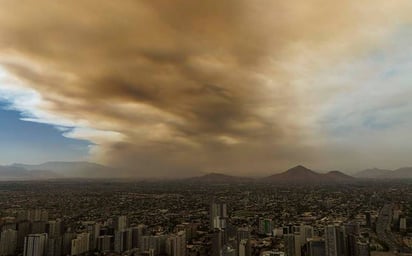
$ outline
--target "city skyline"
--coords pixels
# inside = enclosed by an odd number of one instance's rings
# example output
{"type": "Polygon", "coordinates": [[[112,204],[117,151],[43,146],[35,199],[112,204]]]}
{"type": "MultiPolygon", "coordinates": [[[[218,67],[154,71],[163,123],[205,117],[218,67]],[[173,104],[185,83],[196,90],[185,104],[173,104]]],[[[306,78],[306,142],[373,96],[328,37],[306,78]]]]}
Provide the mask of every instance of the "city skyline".
{"type": "Polygon", "coordinates": [[[375,167],[391,170],[412,165],[410,158],[411,145],[412,84],[412,32],[412,1],[402,0],[392,3],[381,0],[343,1],[310,0],[303,3],[261,0],[256,2],[241,0],[194,2],[181,0],[167,1],[124,1],[117,3],[89,0],[80,2],[20,1],[4,0],[0,5],[0,166],[15,163],[38,164],[49,161],[92,161],[120,169],[136,176],[173,177],[195,176],[200,173],[220,172],[238,176],[263,175],[278,172],[300,164],[316,170],[353,172],[375,167]]]}

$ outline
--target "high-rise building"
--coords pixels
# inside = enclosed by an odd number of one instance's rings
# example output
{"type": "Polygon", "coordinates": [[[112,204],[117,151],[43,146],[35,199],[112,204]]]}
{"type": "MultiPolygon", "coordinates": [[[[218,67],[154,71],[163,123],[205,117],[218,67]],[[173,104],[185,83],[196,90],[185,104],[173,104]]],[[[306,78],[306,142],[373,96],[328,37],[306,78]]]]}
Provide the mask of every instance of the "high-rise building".
{"type": "Polygon", "coordinates": [[[300,234],[298,233],[294,234],[290,234],[284,235],[285,251],[285,255],[288,256],[301,256],[301,251],[300,234]]]}
{"type": "Polygon", "coordinates": [[[15,252],[17,248],[17,231],[12,229],[8,229],[1,232],[0,241],[0,256],[13,255],[14,255],[15,252]]]}
{"type": "Polygon", "coordinates": [[[41,256],[45,255],[47,246],[48,235],[45,233],[41,234],[31,234],[25,237],[24,242],[24,249],[23,256],[41,256]]]}
{"type": "Polygon", "coordinates": [[[130,230],[132,238],[132,248],[134,249],[139,248],[139,231],[138,227],[133,227],[131,228],[130,229],[130,230]]]}
{"type": "Polygon", "coordinates": [[[2,223],[1,227],[1,231],[7,230],[10,229],[16,230],[17,228],[15,220],[15,218],[11,217],[3,217],[5,218],[1,218],[0,221],[2,223]]]}
{"type": "Polygon", "coordinates": [[[348,235],[350,234],[359,235],[360,231],[360,227],[359,223],[355,222],[349,222],[351,223],[346,223],[344,224],[345,234],[348,235]]]}
{"type": "Polygon", "coordinates": [[[357,256],[357,239],[358,239],[356,235],[352,233],[349,233],[347,236],[346,241],[347,239],[347,256],[357,256]]]}
{"type": "Polygon", "coordinates": [[[225,236],[224,231],[220,229],[217,229],[213,232],[211,240],[212,242],[212,248],[211,255],[214,256],[221,256],[224,244],[225,244],[225,236]]]}
{"type": "Polygon", "coordinates": [[[112,250],[111,245],[114,238],[112,237],[114,236],[105,235],[103,236],[101,236],[97,237],[97,250],[101,252],[107,252],[112,250]]]}
{"type": "Polygon", "coordinates": [[[219,229],[226,228],[226,220],[228,216],[227,213],[227,205],[224,203],[217,203],[213,202],[211,205],[210,210],[210,228],[213,229],[219,229]]]}
{"type": "Polygon", "coordinates": [[[26,220],[28,220],[32,222],[38,221],[42,221],[47,222],[48,220],[48,214],[47,210],[39,209],[31,209],[27,210],[26,220]]]}
{"type": "Polygon", "coordinates": [[[24,245],[25,237],[29,235],[30,233],[30,222],[26,220],[25,220],[17,223],[17,248],[18,250],[22,250],[24,247],[24,245]]]}
{"type": "Polygon", "coordinates": [[[304,245],[308,240],[314,236],[314,231],[312,226],[306,225],[301,225],[299,230],[300,236],[300,241],[301,245],[304,245]]]}
{"type": "Polygon", "coordinates": [[[260,220],[259,218],[259,234],[264,235],[271,235],[273,230],[273,221],[270,219],[265,219],[261,218],[260,220]]]}
{"type": "Polygon", "coordinates": [[[329,225],[325,227],[325,245],[326,255],[329,256],[338,256],[338,240],[337,236],[336,229],[335,225],[329,225]]]}
{"type": "Polygon", "coordinates": [[[239,256],[240,252],[240,247],[241,241],[246,241],[246,242],[250,239],[251,233],[251,232],[248,227],[241,227],[236,230],[236,243],[237,253],[239,256]]]}
{"type": "Polygon", "coordinates": [[[393,216],[392,219],[393,223],[397,224],[399,221],[401,213],[401,210],[398,208],[394,208],[393,212],[393,216]]]}
{"type": "Polygon", "coordinates": [[[156,235],[152,236],[142,236],[142,244],[141,251],[144,252],[148,252],[151,250],[153,250],[154,254],[157,255],[165,252],[166,241],[167,237],[166,235],[156,235]]]}
{"type": "Polygon", "coordinates": [[[345,256],[346,254],[346,250],[347,246],[345,231],[343,227],[336,225],[329,225],[325,227],[325,245],[326,255],[329,256],[345,256]]]}
{"type": "Polygon", "coordinates": [[[407,221],[405,217],[401,217],[400,219],[399,230],[402,232],[406,232],[407,228],[407,221]]]}
{"type": "Polygon", "coordinates": [[[63,255],[62,250],[63,241],[63,237],[61,236],[57,237],[50,238],[48,239],[47,254],[47,256],[58,256],[63,255]]]}
{"type": "Polygon", "coordinates": [[[143,236],[145,236],[147,232],[147,226],[142,224],[141,224],[137,226],[137,231],[136,229],[132,235],[132,242],[133,248],[141,248],[139,249],[143,250],[143,236]]]}
{"type": "Polygon", "coordinates": [[[305,251],[304,255],[307,256],[326,256],[325,247],[325,241],[322,239],[318,237],[314,238],[310,238],[305,245],[305,251]]]}
{"type": "Polygon", "coordinates": [[[128,223],[127,216],[118,216],[115,221],[114,224],[115,231],[120,231],[128,228],[128,223]]]}
{"type": "Polygon", "coordinates": [[[76,238],[76,234],[70,231],[67,232],[63,234],[62,249],[63,255],[69,255],[71,253],[72,241],[72,240],[76,238]]]}
{"type": "Polygon", "coordinates": [[[238,251],[238,256],[251,256],[252,250],[251,252],[251,247],[250,240],[246,239],[242,239],[239,244],[238,251]]]}
{"type": "Polygon", "coordinates": [[[46,233],[46,226],[47,222],[45,221],[39,220],[41,221],[35,221],[31,223],[31,233],[38,234],[46,233]]]}
{"type": "Polygon", "coordinates": [[[115,232],[115,236],[114,247],[115,251],[120,253],[128,250],[132,249],[132,229],[124,229],[126,230],[117,231],[115,232]]]}
{"type": "Polygon", "coordinates": [[[198,225],[200,224],[194,223],[184,223],[176,225],[175,230],[175,232],[184,231],[186,232],[186,240],[187,242],[191,240],[196,237],[197,233],[198,225]]]}
{"type": "Polygon", "coordinates": [[[185,231],[181,231],[176,234],[171,235],[167,238],[166,243],[166,252],[168,256],[185,256],[186,254],[186,235],[185,231]]]}
{"type": "Polygon", "coordinates": [[[370,250],[369,245],[368,243],[359,241],[357,244],[357,252],[356,256],[370,256],[370,250]]]}
{"type": "Polygon", "coordinates": [[[366,226],[368,227],[372,227],[372,221],[371,212],[367,211],[369,212],[365,212],[365,218],[366,226]]]}
{"type": "Polygon", "coordinates": [[[85,232],[89,233],[90,235],[89,242],[90,250],[95,250],[97,246],[97,237],[100,236],[101,224],[93,221],[85,221],[87,222],[82,222],[82,224],[85,228],[85,232]]]}
{"type": "Polygon", "coordinates": [[[63,229],[63,225],[61,220],[51,220],[50,222],[49,220],[46,226],[46,231],[48,235],[49,238],[54,238],[59,237],[62,235],[63,229]]]}
{"type": "Polygon", "coordinates": [[[72,240],[71,247],[71,255],[79,255],[87,253],[90,249],[90,234],[88,233],[81,233],[83,234],[78,234],[76,238],[72,240]]]}

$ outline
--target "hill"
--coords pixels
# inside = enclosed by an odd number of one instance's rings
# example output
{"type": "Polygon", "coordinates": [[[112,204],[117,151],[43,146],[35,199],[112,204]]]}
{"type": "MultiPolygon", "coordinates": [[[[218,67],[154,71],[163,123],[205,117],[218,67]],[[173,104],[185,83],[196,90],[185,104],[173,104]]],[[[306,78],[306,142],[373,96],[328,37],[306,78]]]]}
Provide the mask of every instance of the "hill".
{"type": "Polygon", "coordinates": [[[261,180],[265,182],[278,183],[305,184],[334,183],[342,183],[351,182],[355,180],[355,178],[338,171],[333,171],[324,174],[316,172],[305,167],[301,165],[292,168],[282,173],[272,175],[261,180]]]}

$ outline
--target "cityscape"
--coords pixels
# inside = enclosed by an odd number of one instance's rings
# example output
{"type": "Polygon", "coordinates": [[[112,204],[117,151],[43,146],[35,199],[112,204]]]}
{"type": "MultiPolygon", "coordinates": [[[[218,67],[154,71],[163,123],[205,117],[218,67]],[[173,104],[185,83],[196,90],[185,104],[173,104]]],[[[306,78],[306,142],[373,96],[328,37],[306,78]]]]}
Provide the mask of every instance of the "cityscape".
{"type": "Polygon", "coordinates": [[[412,0],[96,0],[0,0],[0,256],[412,256],[412,0]]]}
{"type": "MultiPolygon", "coordinates": [[[[0,255],[128,255],[207,256],[341,256],[412,255],[412,183],[407,180],[379,180],[359,179],[334,183],[276,183],[251,180],[227,179],[222,182],[220,176],[205,175],[194,179],[160,181],[100,180],[80,180],[72,179],[29,181],[9,181],[0,183],[1,232],[0,239],[0,255]]],[[[287,171],[294,173],[295,177],[303,174],[304,167],[298,166],[287,171]]]]}

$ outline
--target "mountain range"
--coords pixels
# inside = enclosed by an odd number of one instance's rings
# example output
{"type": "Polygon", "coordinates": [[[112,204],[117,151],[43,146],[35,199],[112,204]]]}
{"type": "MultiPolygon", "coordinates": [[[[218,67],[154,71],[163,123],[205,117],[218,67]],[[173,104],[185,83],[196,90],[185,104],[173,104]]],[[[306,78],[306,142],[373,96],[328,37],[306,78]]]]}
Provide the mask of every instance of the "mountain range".
{"type": "Polygon", "coordinates": [[[412,167],[405,167],[394,170],[378,169],[379,168],[368,169],[361,171],[354,175],[355,177],[365,179],[412,179],[412,167]]]}
{"type": "Polygon", "coordinates": [[[284,172],[277,174],[272,175],[267,177],[256,179],[244,177],[232,176],[219,173],[210,173],[203,176],[192,178],[185,180],[191,182],[216,183],[240,183],[253,182],[276,183],[305,184],[328,183],[341,183],[350,182],[355,180],[355,178],[338,171],[333,171],[326,173],[319,173],[311,170],[303,166],[299,165],[284,172]]]}
{"type": "Polygon", "coordinates": [[[45,170],[40,170],[30,171],[24,168],[16,166],[0,166],[0,180],[32,180],[47,179],[51,179],[60,178],[61,176],[51,171],[45,170]]]}
{"type": "Polygon", "coordinates": [[[0,166],[0,180],[35,180],[50,179],[73,178],[99,178],[114,177],[118,174],[112,168],[98,164],[89,162],[48,162],[36,165],[20,164],[14,164],[7,166],[0,166]]]}
{"type": "Polygon", "coordinates": [[[326,173],[319,173],[309,169],[301,165],[292,168],[284,172],[277,174],[272,175],[268,177],[264,178],[264,181],[272,183],[291,183],[304,184],[327,183],[344,183],[354,181],[355,179],[354,177],[347,175],[339,171],[333,171],[326,173]]]}
{"type": "Polygon", "coordinates": [[[381,169],[369,169],[361,171],[352,176],[346,174],[336,170],[325,173],[316,172],[301,165],[299,165],[283,172],[271,175],[263,178],[257,179],[233,176],[217,173],[210,173],[203,176],[187,179],[191,181],[209,183],[230,183],[259,182],[279,184],[327,184],[348,183],[365,180],[382,180],[405,179],[412,179],[412,167],[408,167],[400,168],[394,171],[381,169]]]}
{"type": "MultiPolygon", "coordinates": [[[[268,176],[263,178],[256,178],[233,176],[220,173],[209,173],[201,176],[185,179],[185,181],[197,183],[240,183],[255,182],[278,183],[312,184],[319,183],[346,183],[359,180],[372,179],[378,180],[383,179],[412,179],[412,167],[405,167],[394,170],[378,169],[376,168],[364,170],[350,176],[339,171],[332,171],[325,173],[316,172],[301,165],[299,165],[286,171],[268,176]]],[[[76,178],[119,178],[126,177],[122,171],[106,166],[89,162],[47,162],[45,163],[36,165],[20,164],[16,164],[5,166],[0,166],[0,180],[34,180],[53,179],[76,178]]]]}

